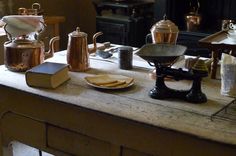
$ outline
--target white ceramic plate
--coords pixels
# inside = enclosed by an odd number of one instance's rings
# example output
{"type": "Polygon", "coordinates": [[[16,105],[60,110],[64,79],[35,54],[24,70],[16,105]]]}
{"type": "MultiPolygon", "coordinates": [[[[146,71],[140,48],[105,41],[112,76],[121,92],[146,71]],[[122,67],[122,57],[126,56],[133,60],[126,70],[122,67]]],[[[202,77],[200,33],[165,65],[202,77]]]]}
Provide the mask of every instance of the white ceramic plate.
{"type": "Polygon", "coordinates": [[[105,74],[106,75],[101,75],[89,76],[85,77],[85,79],[88,85],[89,85],[96,88],[105,89],[109,89],[113,90],[127,88],[133,85],[134,83],[134,82],[133,78],[132,78],[125,76],[121,75],[105,74]],[[90,78],[97,79],[95,78],[100,78],[100,76],[105,76],[111,78],[111,79],[122,80],[132,79],[132,81],[127,84],[129,85],[120,85],[112,87],[110,87],[98,85],[95,84],[90,82],[89,79],[90,78]]]}

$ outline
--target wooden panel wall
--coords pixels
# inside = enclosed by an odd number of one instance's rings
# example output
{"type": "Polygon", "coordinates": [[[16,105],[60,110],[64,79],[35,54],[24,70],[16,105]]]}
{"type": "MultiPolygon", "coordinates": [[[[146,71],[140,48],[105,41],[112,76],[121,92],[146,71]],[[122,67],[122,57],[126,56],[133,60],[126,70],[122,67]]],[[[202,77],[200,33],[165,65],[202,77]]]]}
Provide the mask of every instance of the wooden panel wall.
{"type": "Polygon", "coordinates": [[[92,35],[95,33],[96,29],[96,20],[95,16],[96,16],[95,10],[92,4],[91,0],[68,0],[70,1],[64,0],[33,0],[35,1],[27,0],[4,0],[0,3],[0,7],[2,3],[2,8],[0,8],[0,12],[0,14],[2,9],[4,15],[5,14],[16,14],[19,7],[23,7],[30,8],[32,4],[32,3],[36,2],[40,3],[44,11],[45,16],[46,15],[53,16],[65,16],[66,18],[66,22],[61,25],[61,34],[60,32],[61,39],[60,44],[63,50],[67,47],[68,33],[69,33],[75,30],[77,26],[80,26],[82,31],[86,32],[88,34],[88,38],[89,42],[92,42],[92,35]],[[11,6],[12,11],[10,11],[8,3],[12,1],[12,8],[11,6]]]}

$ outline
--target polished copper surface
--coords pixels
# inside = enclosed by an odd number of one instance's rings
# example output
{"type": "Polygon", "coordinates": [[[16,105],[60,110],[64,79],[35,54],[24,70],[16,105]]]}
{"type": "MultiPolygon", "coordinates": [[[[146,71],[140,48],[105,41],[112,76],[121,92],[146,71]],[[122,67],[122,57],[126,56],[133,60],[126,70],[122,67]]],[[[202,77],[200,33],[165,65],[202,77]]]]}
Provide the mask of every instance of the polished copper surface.
{"type": "Polygon", "coordinates": [[[152,35],[152,41],[155,43],[163,43],[176,44],[177,36],[178,38],[178,33],[167,33],[157,32],[153,32],[152,35]]]}
{"type": "Polygon", "coordinates": [[[4,61],[5,65],[8,69],[12,71],[23,72],[37,65],[41,64],[44,60],[44,46],[39,46],[37,45],[36,44],[34,48],[27,48],[24,46],[20,48],[21,47],[13,47],[6,45],[9,43],[5,43],[4,48],[4,61]]]}
{"type": "Polygon", "coordinates": [[[191,13],[185,16],[187,31],[197,31],[199,28],[201,23],[202,17],[198,14],[191,13]]]}
{"type": "Polygon", "coordinates": [[[41,41],[33,41],[25,39],[20,39],[9,41],[4,43],[4,63],[7,68],[12,71],[19,72],[23,72],[27,70],[44,62],[44,60],[53,56],[54,50],[54,42],[59,39],[59,37],[55,37],[50,40],[49,48],[50,47],[49,51],[45,53],[44,47],[44,43],[41,41]]]}
{"type": "Polygon", "coordinates": [[[84,71],[88,70],[89,66],[89,56],[87,42],[87,38],[81,38],[73,37],[69,37],[68,41],[67,54],[67,62],[69,65],[69,69],[72,71],[84,71]]]}
{"type": "Polygon", "coordinates": [[[67,54],[67,62],[69,65],[69,70],[72,71],[85,71],[89,69],[89,54],[92,53],[96,52],[97,47],[96,40],[97,37],[103,33],[99,32],[93,35],[93,43],[94,47],[90,49],[91,48],[88,48],[87,38],[87,34],[83,32],[81,32],[79,27],[77,27],[76,31],[73,32],[68,35],[69,39],[68,37],[67,54]]]}
{"type": "Polygon", "coordinates": [[[153,43],[161,43],[176,44],[177,39],[179,31],[178,27],[171,21],[169,19],[168,21],[165,15],[163,18],[163,20],[161,20],[152,26],[151,30],[152,39],[153,43]]]}

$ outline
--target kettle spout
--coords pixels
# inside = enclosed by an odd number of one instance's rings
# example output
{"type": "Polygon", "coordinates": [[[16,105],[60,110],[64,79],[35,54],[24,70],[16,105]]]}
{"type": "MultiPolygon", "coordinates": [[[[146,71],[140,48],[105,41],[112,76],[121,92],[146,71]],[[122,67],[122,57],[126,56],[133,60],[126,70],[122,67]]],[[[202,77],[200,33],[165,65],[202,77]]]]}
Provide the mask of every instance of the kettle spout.
{"type": "Polygon", "coordinates": [[[93,47],[92,48],[88,48],[89,54],[94,53],[96,52],[97,48],[96,38],[104,33],[101,32],[98,32],[94,34],[93,37],[93,47]]]}
{"type": "Polygon", "coordinates": [[[50,39],[49,44],[49,51],[45,53],[45,59],[53,57],[55,50],[55,41],[57,41],[61,38],[59,36],[55,36],[57,37],[52,37],[54,38],[50,39]]]}

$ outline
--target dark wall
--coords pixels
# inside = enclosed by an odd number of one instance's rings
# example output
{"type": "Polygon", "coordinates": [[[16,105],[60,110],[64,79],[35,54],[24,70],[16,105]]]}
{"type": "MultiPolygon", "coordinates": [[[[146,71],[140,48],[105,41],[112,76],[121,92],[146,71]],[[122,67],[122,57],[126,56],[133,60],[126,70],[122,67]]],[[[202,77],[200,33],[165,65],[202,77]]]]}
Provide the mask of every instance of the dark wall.
{"type": "MultiPolygon", "coordinates": [[[[204,33],[205,30],[206,32],[211,31],[217,31],[221,29],[221,21],[224,19],[231,19],[236,20],[236,10],[235,12],[236,5],[236,1],[234,0],[199,0],[200,4],[199,14],[201,14],[202,18],[202,22],[201,29],[204,33]]],[[[182,31],[186,29],[184,15],[188,13],[190,10],[190,1],[192,0],[155,0],[155,13],[156,21],[162,19],[163,15],[166,13],[169,19],[176,23],[182,31]]],[[[195,1],[197,0],[193,0],[191,1],[195,1]]]]}
{"type": "Polygon", "coordinates": [[[30,8],[32,4],[32,3],[36,2],[40,3],[42,8],[44,11],[44,15],[49,16],[65,16],[66,20],[65,22],[60,25],[60,35],[61,39],[60,41],[61,49],[65,49],[67,46],[68,33],[69,33],[75,30],[78,25],[81,29],[81,31],[86,32],[88,35],[88,40],[90,44],[92,41],[92,37],[96,30],[96,13],[91,0],[37,0],[0,0],[0,15],[1,17],[5,15],[13,14],[17,14],[17,11],[19,7],[23,7],[30,8]]]}

